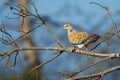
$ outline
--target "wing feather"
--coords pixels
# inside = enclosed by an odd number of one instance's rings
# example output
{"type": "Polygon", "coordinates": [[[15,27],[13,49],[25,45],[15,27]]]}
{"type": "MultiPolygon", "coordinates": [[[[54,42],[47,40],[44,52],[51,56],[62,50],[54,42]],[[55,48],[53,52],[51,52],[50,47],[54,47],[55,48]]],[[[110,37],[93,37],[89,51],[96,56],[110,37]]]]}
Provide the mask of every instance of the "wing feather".
{"type": "Polygon", "coordinates": [[[80,32],[76,31],[74,32],[67,37],[69,37],[69,41],[73,44],[76,45],[77,44],[81,44],[88,36],[89,35],[85,32],[80,32]]]}

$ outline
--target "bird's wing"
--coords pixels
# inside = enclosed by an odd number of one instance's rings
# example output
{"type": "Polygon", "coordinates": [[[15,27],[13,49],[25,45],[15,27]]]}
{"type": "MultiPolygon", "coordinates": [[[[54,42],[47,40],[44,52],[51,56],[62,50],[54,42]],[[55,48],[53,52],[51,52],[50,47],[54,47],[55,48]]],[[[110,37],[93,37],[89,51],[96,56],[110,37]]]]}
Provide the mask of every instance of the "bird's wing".
{"type": "Polygon", "coordinates": [[[88,37],[88,34],[85,32],[74,31],[70,36],[69,34],[69,41],[73,44],[75,45],[80,44],[88,37]]]}
{"type": "Polygon", "coordinates": [[[90,44],[97,41],[100,37],[100,36],[96,34],[91,34],[93,35],[88,35],[88,37],[84,39],[81,43],[85,44],[86,47],[90,44]]]}

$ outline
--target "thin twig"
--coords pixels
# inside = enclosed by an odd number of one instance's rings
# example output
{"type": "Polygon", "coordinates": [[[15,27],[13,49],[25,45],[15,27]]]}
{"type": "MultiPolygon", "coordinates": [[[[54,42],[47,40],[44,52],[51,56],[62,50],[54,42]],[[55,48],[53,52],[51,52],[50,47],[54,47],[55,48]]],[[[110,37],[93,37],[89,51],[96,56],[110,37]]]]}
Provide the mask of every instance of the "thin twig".
{"type": "MultiPolygon", "coordinates": [[[[91,51],[95,49],[102,43],[105,41],[106,41],[112,37],[116,35],[115,33],[108,33],[111,34],[110,36],[106,37],[106,38],[101,40],[101,42],[99,42],[96,46],[91,49],[91,51]]],[[[116,32],[119,33],[120,33],[120,31],[116,32]]],[[[117,35],[117,36],[118,36],[119,35],[117,35]]]]}
{"type": "Polygon", "coordinates": [[[62,51],[61,52],[57,52],[57,54],[55,54],[55,56],[46,61],[41,64],[40,63],[37,67],[36,65],[30,72],[27,73],[29,74],[36,70],[37,69],[38,69],[44,65],[52,61],[56,58],[61,55],[62,51]]]}
{"type": "Polygon", "coordinates": [[[116,24],[113,19],[112,16],[112,15],[108,7],[107,7],[95,2],[90,2],[90,4],[95,4],[103,8],[103,10],[104,8],[107,13],[112,23],[112,27],[115,34],[117,34],[118,30],[116,24]]]}
{"type": "Polygon", "coordinates": [[[54,37],[55,39],[58,43],[60,47],[64,47],[63,46],[57,37],[54,32],[48,24],[46,21],[45,24],[48,29],[54,37]]]}
{"type": "Polygon", "coordinates": [[[40,16],[39,15],[38,10],[35,5],[34,3],[31,3],[35,11],[36,15],[40,16]]]}
{"type": "Polygon", "coordinates": [[[8,64],[10,59],[10,56],[8,56],[8,58],[3,70],[0,76],[0,79],[2,79],[3,75],[4,74],[8,64]]]}
{"type": "MultiPolygon", "coordinates": [[[[48,30],[50,31],[54,38],[54,37],[58,44],[59,44],[60,47],[63,47],[63,46],[54,32],[48,24],[43,18],[41,18],[41,16],[38,13],[37,9],[36,9],[36,6],[33,4],[33,6],[36,12],[36,14],[31,13],[27,8],[20,4],[18,6],[17,5],[13,5],[19,8],[20,10],[15,10],[19,12],[18,15],[22,16],[23,18],[28,16],[33,16],[41,21],[42,21],[42,24],[45,24],[46,27],[48,28],[48,30]],[[20,12],[19,11],[20,11],[20,12]]],[[[14,42],[20,39],[21,38],[26,35],[26,34],[23,35],[18,38],[12,42],[14,42]]],[[[30,33],[33,30],[27,32],[27,34],[30,33]]],[[[10,6],[14,8],[13,6],[10,6]]],[[[8,3],[7,5],[9,5],[8,3]]]]}
{"type": "Polygon", "coordinates": [[[111,57],[107,57],[105,58],[104,58],[100,60],[96,61],[91,64],[90,64],[82,69],[78,71],[77,71],[68,77],[69,78],[73,77],[73,76],[78,74],[83,71],[86,70],[94,65],[95,65],[106,60],[111,59],[111,57]]]}
{"type": "Polygon", "coordinates": [[[36,27],[30,30],[24,34],[19,37],[15,40],[9,43],[9,44],[14,43],[22,38],[24,38],[26,35],[35,30],[44,24],[41,24],[36,27]]]}
{"type": "Polygon", "coordinates": [[[116,70],[120,70],[120,66],[115,66],[117,67],[113,67],[109,69],[96,73],[84,76],[78,77],[74,77],[66,79],[64,80],[78,80],[91,78],[99,77],[99,80],[102,76],[102,79],[104,75],[105,76],[107,74],[116,70]]]}
{"type": "Polygon", "coordinates": [[[112,23],[113,33],[110,37],[103,40],[102,41],[102,42],[98,43],[95,47],[91,49],[92,50],[96,49],[96,47],[97,47],[104,41],[108,40],[110,38],[115,35],[117,35],[119,39],[119,34],[118,34],[120,31],[118,31],[116,24],[113,19],[112,16],[112,15],[108,7],[107,7],[95,2],[90,2],[90,4],[94,4],[99,6],[103,8],[103,10],[104,8],[107,13],[112,23]]]}

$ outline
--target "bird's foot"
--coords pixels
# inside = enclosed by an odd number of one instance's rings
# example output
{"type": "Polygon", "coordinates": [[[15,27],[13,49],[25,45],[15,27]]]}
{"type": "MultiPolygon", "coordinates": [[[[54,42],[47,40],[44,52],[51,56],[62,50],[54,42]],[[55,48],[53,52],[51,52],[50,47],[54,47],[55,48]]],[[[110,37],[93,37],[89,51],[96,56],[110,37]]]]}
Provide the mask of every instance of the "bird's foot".
{"type": "Polygon", "coordinates": [[[82,49],[76,46],[74,46],[74,48],[72,52],[76,51],[77,50],[82,50],[82,49]]]}

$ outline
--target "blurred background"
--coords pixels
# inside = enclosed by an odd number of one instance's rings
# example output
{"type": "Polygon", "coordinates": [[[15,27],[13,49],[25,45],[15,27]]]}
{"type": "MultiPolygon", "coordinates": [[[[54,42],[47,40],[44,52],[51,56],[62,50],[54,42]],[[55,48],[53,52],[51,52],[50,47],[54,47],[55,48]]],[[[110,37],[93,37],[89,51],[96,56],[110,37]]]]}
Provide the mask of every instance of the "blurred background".
{"type": "MultiPolygon", "coordinates": [[[[63,25],[67,23],[69,23],[73,25],[74,29],[76,29],[80,31],[85,31],[91,34],[95,33],[102,36],[109,32],[113,32],[111,19],[109,17],[106,11],[102,8],[97,5],[90,4],[91,0],[38,0],[28,0],[24,1],[20,0],[1,0],[0,5],[0,22],[2,22],[5,24],[5,28],[7,32],[11,34],[14,40],[18,38],[18,37],[24,33],[20,32],[22,31],[26,32],[29,30],[26,26],[30,28],[32,28],[36,27],[37,23],[40,23],[37,19],[33,17],[29,17],[30,23],[27,23],[27,20],[24,20],[24,24],[22,18],[16,18],[19,16],[14,14],[13,13],[12,9],[11,11],[8,5],[5,5],[5,3],[8,3],[12,5],[22,4],[28,7],[31,12],[35,14],[35,11],[31,3],[34,3],[41,17],[46,20],[46,21],[51,27],[61,42],[65,47],[72,47],[74,46],[69,43],[67,36],[67,32],[63,29],[63,25]],[[24,27],[26,28],[23,27],[21,31],[21,27],[22,22],[24,27]],[[15,18],[16,19],[11,19],[11,18],[15,18]]],[[[71,54],[64,52],[63,54],[58,57],[53,61],[43,66],[40,71],[42,78],[46,78],[50,80],[62,80],[71,73],[73,73],[81,69],[91,63],[91,62],[85,55],[71,54]]],[[[30,33],[30,38],[20,40],[16,42],[20,48],[28,46],[41,47],[59,47],[59,46],[54,38],[45,26],[41,26],[41,27],[35,30],[30,33]],[[29,41],[27,40],[29,39],[30,39],[30,45],[27,45],[29,41]]],[[[9,62],[4,72],[4,76],[9,77],[11,77],[14,73],[14,76],[21,77],[25,71],[26,71],[29,64],[29,62],[25,59],[24,58],[24,51],[21,51],[18,58],[17,57],[16,65],[14,68],[10,65],[14,62],[14,55],[16,54],[12,54],[9,62]]],[[[119,31],[120,23],[120,1],[110,0],[92,0],[92,2],[96,2],[103,5],[108,7],[112,15],[113,19],[117,26],[117,27],[119,31]]],[[[112,52],[119,53],[120,42],[118,38],[117,37],[113,37],[106,42],[104,42],[100,45],[94,50],[95,52],[106,53],[112,52]]],[[[113,59],[115,60],[110,60],[106,61],[103,63],[94,66],[89,69],[77,74],[77,76],[80,76],[92,73],[98,72],[102,70],[107,69],[113,66],[119,65],[120,61],[120,59],[113,59]]],[[[36,64],[42,63],[42,62],[46,61],[55,55],[55,51],[46,51],[43,50],[39,51],[35,51],[36,54],[40,56],[36,59],[37,63],[36,64]]],[[[111,73],[107,75],[102,79],[104,80],[120,80],[119,70],[111,73]]],[[[10,50],[12,47],[9,45],[4,44],[1,40],[0,45],[0,52],[4,52],[10,50]]],[[[2,74],[3,71],[6,63],[7,63],[7,58],[6,58],[0,61],[0,73],[2,74]]],[[[89,57],[94,61],[99,60],[97,59],[101,59],[97,57],[89,57]]],[[[2,24],[0,24],[1,29],[2,28],[2,24]]],[[[0,36],[2,36],[1,32],[0,36]]]]}

